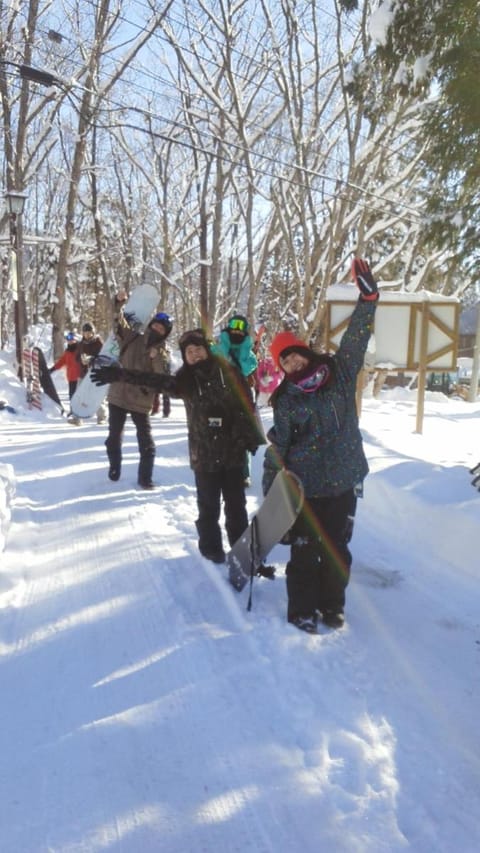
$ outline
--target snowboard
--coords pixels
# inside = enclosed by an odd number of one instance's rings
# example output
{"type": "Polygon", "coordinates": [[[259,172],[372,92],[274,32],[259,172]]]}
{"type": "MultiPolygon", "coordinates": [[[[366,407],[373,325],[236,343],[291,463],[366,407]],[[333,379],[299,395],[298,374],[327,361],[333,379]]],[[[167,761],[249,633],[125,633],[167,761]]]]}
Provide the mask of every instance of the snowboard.
{"type": "Polygon", "coordinates": [[[45,394],[57,404],[62,414],[64,413],[64,409],[53,381],[47,366],[46,360],[43,351],[38,347],[34,347],[33,350],[37,356],[39,379],[40,384],[45,394]]]}
{"type": "Polygon", "coordinates": [[[42,391],[40,381],[38,354],[37,349],[26,346],[23,351],[24,375],[26,386],[26,398],[29,409],[33,408],[42,409],[42,391]]]}
{"type": "Polygon", "coordinates": [[[300,513],[304,501],[303,487],[297,476],[288,470],[282,469],[276,476],[258,511],[252,519],[248,527],[232,547],[226,557],[230,582],[237,591],[241,591],[252,575],[256,573],[259,567],[272,549],[278,543],[291,527],[300,513]]]}
{"type": "MultiPolygon", "coordinates": [[[[132,330],[140,332],[151,318],[157,306],[159,299],[159,294],[156,288],[148,284],[143,284],[134,289],[123,308],[123,314],[132,330]]],[[[79,383],[71,401],[71,409],[73,416],[81,418],[88,418],[94,416],[105,397],[107,386],[96,386],[91,379],[91,367],[87,373],[79,383]]],[[[120,344],[113,331],[107,338],[94,362],[96,366],[118,360],[120,353],[120,344]]]]}

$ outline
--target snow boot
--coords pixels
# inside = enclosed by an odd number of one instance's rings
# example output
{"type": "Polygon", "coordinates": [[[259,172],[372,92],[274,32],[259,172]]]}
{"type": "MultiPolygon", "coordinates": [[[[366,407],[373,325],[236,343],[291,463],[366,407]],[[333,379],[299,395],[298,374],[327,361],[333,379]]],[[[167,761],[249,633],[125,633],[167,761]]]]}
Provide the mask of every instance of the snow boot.
{"type": "Polygon", "coordinates": [[[322,615],[322,620],[325,625],[329,627],[337,629],[343,627],[345,620],[343,611],[325,610],[322,615]]]}
{"type": "Polygon", "coordinates": [[[311,634],[317,634],[317,617],[315,613],[310,615],[299,615],[290,617],[288,621],[300,630],[304,631],[311,634]]]}
{"type": "Polygon", "coordinates": [[[216,564],[221,564],[225,562],[225,552],[221,549],[215,550],[211,550],[199,548],[200,552],[204,558],[209,560],[216,564]]]}

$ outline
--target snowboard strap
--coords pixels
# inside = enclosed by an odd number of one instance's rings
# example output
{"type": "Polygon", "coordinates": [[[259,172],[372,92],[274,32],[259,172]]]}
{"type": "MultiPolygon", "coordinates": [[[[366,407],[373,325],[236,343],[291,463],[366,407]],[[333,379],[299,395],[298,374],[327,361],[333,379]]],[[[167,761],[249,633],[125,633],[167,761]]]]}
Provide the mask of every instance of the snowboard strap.
{"type": "Polygon", "coordinates": [[[135,333],[126,343],[124,343],[120,350],[118,358],[119,361],[123,355],[135,339],[139,337],[139,333],[135,333]]]}
{"type": "Polygon", "coordinates": [[[255,567],[257,550],[258,534],[258,523],[256,515],[252,517],[251,528],[251,532],[250,553],[251,557],[250,574],[250,584],[249,595],[247,605],[247,612],[251,611],[252,606],[253,586],[253,580],[256,573],[256,569],[255,567]]]}

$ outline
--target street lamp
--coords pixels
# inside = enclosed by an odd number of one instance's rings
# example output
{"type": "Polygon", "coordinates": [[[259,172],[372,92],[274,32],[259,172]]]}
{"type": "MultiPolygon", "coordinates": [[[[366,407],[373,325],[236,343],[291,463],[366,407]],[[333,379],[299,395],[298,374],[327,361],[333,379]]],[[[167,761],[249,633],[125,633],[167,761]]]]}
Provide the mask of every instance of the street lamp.
{"type": "Polygon", "coordinates": [[[10,238],[13,262],[11,266],[12,288],[14,303],[14,315],[16,350],[17,372],[18,378],[23,382],[23,331],[25,306],[23,286],[23,239],[22,216],[27,196],[24,192],[11,190],[4,193],[9,213],[10,229],[10,238]]]}

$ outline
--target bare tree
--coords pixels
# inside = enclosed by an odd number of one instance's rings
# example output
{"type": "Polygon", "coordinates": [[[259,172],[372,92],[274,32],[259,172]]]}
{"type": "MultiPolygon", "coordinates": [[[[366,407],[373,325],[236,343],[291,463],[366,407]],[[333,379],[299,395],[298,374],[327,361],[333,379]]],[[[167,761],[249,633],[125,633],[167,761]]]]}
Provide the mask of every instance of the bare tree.
{"type": "MultiPolygon", "coordinates": [[[[267,320],[272,328],[290,323],[314,340],[320,336],[327,285],[348,279],[349,258],[353,250],[369,256],[379,277],[411,290],[427,286],[449,290],[453,284],[443,273],[444,254],[425,252],[419,227],[429,186],[417,140],[420,126],[418,102],[374,62],[369,26],[370,3],[308,0],[229,0],[150,3],[138,25],[125,26],[121,14],[125,4],[108,0],[93,5],[82,0],[61,21],[69,36],[69,50],[60,43],[54,56],[36,39],[63,82],[54,100],[51,88],[41,98],[36,88],[27,89],[37,114],[23,145],[29,159],[26,175],[48,175],[47,190],[35,185],[48,234],[59,233],[55,287],[51,290],[51,265],[40,281],[52,300],[57,350],[62,344],[63,325],[90,288],[97,302],[120,283],[130,286],[153,277],[160,283],[162,305],[178,310],[182,323],[214,330],[234,307],[248,313],[250,320],[267,320]],[[50,116],[49,136],[41,121],[42,110],[50,116]]],[[[8,163],[17,154],[11,145],[8,163]]]]}
{"type": "Polygon", "coordinates": [[[82,93],[78,110],[78,120],[77,133],[69,175],[69,191],[65,215],[64,231],[58,261],[56,298],[52,314],[54,349],[58,352],[63,346],[63,328],[65,309],[65,286],[70,252],[75,229],[75,213],[80,183],[87,150],[87,140],[101,109],[102,103],[108,96],[141,49],[157,29],[173,0],[169,0],[159,14],[155,12],[123,54],[117,58],[114,72],[102,78],[102,64],[111,51],[111,42],[122,20],[122,5],[112,0],[102,0],[93,7],[87,4],[81,9],[77,7],[79,40],[85,55],[84,65],[77,79],[82,81],[81,87],[82,93]],[[90,46],[85,45],[85,16],[93,9],[94,14],[90,46]]]}
{"type": "MultiPolygon", "coordinates": [[[[28,185],[39,173],[49,153],[55,145],[51,128],[61,103],[52,101],[51,92],[39,97],[32,96],[27,76],[18,76],[21,71],[31,67],[36,32],[40,20],[45,14],[45,8],[36,0],[29,0],[27,8],[12,3],[5,9],[1,3],[0,58],[0,96],[2,107],[2,118],[1,129],[4,146],[4,170],[6,191],[25,191],[28,185]],[[43,112],[44,120],[40,118],[43,112]]],[[[21,335],[27,330],[26,302],[23,281],[19,281],[17,331],[21,335]]],[[[16,224],[18,245],[23,246],[23,220],[18,219],[16,224]]],[[[2,304],[10,308],[10,298],[2,299],[2,304]]],[[[0,221],[0,230],[5,225],[5,216],[0,221]]],[[[23,264],[22,256],[19,263],[23,264]]]]}

